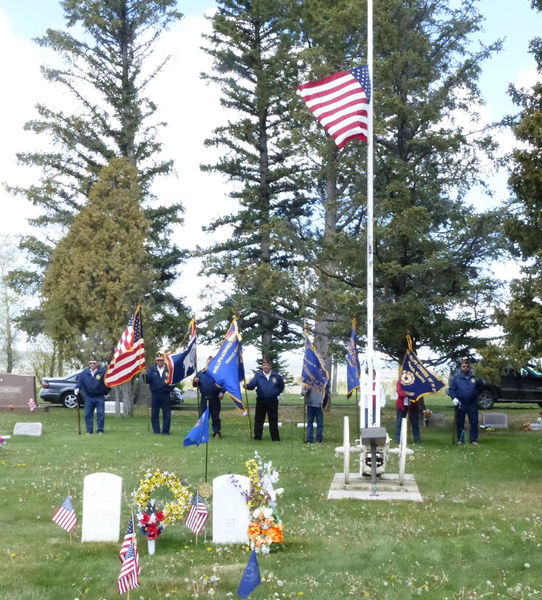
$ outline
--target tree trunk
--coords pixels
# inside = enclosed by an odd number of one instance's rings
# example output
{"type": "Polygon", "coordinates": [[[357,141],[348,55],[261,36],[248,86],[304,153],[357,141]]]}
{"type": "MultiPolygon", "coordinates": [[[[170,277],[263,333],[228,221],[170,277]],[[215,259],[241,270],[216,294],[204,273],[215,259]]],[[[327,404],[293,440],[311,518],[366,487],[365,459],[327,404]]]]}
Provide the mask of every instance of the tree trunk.
{"type": "Polygon", "coordinates": [[[6,364],[7,362],[6,371],[8,373],[12,373],[13,367],[13,336],[9,308],[8,306],[6,313],[6,364]]]}

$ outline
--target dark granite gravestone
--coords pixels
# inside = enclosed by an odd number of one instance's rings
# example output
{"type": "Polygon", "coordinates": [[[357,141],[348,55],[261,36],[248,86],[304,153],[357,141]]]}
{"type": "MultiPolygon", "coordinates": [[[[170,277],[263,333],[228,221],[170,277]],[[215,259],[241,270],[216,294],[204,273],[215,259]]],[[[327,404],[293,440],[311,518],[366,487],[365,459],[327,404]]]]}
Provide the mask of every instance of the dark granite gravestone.
{"type": "Polygon", "coordinates": [[[0,410],[29,410],[29,399],[36,401],[36,380],[35,376],[11,374],[0,374],[0,410]]]}

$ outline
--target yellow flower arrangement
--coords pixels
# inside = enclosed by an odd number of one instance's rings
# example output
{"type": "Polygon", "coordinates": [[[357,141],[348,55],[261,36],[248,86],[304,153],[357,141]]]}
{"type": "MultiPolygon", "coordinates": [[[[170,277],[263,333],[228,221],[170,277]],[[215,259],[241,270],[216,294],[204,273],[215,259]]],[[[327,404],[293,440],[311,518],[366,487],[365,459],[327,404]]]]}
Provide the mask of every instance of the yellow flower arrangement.
{"type": "Polygon", "coordinates": [[[264,494],[262,489],[261,478],[261,467],[255,458],[248,459],[245,464],[248,472],[250,493],[246,499],[250,511],[252,511],[265,502],[264,494]]]}
{"type": "Polygon", "coordinates": [[[135,502],[142,513],[151,499],[151,494],[157,489],[161,487],[167,487],[174,497],[173,501],[166,503],[163,509],[164,518],[163,522],[164,526],[169,525],[182,518],[190,506],[191,496],[189,488],[181,482],[179,476],[173,473],[163,472],[157,469],[153,472],[148,469],[140,482],[140,486],[133,494],[135,502]]]}

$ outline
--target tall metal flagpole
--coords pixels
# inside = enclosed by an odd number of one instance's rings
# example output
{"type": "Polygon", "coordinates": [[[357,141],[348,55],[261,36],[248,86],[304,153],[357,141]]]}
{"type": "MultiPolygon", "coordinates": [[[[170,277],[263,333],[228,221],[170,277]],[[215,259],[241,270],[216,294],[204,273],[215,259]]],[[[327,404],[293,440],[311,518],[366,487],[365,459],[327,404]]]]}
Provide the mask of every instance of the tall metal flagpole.
{"type": "MultiPolygon", "coordinates": [[[[373,388],[373,350],[374,344],[373,333],[374,327],[373,316],[374,309],[373,304],[373,109],[375,96],[373,70],[373,0],[367,0],[367,63],[371,85],[371,99],[368,105],[367,150],[367,297],[366,301],[367,309],[367,342],[366,351],[368,375],[366,379],[369,387],[367,396],[368,402],[372,404],[373,388]]],[[[374,391],[378,396],[378,390],[374,391]]],[[[378,411],[378,401],[376,409],[378,411]]]]}

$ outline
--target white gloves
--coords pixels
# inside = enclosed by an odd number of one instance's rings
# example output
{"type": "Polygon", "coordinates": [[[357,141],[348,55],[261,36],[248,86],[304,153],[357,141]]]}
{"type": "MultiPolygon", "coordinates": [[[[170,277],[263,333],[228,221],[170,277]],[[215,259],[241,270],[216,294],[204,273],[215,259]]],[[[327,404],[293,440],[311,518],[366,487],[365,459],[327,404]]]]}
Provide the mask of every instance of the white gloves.
{"type": "Polygon", "coordinates": [[[457,407],[458,406],[460,405],[460,402],[458,398],[453,398],[453,405],[457,407]]]}
{"type": "Polygon", "coordinates": [[[74,394],[77,395],[79,395],[79,391],[80,391],[78,387],[77,386],[74,390],[74,394]]]}

